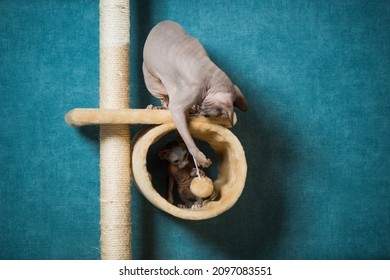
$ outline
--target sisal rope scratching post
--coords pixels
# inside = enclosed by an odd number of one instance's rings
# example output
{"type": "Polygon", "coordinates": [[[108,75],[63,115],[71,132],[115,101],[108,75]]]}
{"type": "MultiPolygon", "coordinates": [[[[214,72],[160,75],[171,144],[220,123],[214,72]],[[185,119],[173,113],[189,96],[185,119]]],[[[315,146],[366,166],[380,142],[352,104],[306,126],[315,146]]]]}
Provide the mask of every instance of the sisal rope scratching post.
{"type": "MultiPolygon", "coordinates": [[[[129,125],[112,125],[100,125],[100,203],[101,219],[100,223],[101,231],[101,259],[131,259],[130,200],[130,132],[129,125]]],[[[130,13],[129,0],[100,0],[100,109],[129,109],[129,78],[130,68],[129,59],[130,37],[130,13]]]]}

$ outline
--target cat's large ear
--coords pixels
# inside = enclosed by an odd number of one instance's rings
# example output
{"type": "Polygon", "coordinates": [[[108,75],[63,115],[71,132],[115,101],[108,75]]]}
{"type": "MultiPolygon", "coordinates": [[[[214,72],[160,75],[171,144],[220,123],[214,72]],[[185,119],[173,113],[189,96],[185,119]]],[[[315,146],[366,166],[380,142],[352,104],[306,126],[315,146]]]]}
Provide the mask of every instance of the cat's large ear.
{"type": "Polygon", "coordinates": [[[169,158],[169,156],[171,152],[171,150],[167,148],[164,148],[160,150],[159,153],[158,153],[161,160],[168,160],[169,158]]]}
{"type": "Polygon", "coordinates": [[[236,98],[234,102],[234,106],[238,107],[241,111],[246,112],[247,110],[247,105],[246,100],[244,96],[241,92],[239,88],[235,85],[234,85],[236,93],[236,98]]]}

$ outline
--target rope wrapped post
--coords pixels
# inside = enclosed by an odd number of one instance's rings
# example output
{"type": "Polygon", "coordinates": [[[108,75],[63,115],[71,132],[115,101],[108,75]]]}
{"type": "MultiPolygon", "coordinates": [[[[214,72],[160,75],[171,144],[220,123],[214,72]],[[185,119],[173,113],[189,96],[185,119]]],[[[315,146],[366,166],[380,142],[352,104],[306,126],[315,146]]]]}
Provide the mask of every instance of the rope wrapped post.
{"type": "MultiPolygon", "coordinates": [[[[101,259],[131,259],[130,194],[130,130],[128,125],[124,124],[112,125],[106,124],[100,126],[100,210],[101,219],[100,223],[101,231],[101,259]]],[[[129,0],[100,0],[100,109],[129,109],[129,82],[130,64],[129,60],[130,38],[130,11],[129,0]]]]}

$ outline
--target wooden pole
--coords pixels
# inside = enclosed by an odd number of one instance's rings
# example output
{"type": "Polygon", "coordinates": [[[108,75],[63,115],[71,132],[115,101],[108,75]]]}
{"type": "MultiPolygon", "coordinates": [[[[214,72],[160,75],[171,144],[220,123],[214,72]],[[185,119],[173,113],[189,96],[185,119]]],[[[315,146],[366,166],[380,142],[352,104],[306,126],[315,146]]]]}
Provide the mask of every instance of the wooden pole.
{"type": "MultiPolygon", "coordinates": [[[[106,124],[100,126],[100,203],[101,219],[100,223],[101,231],[101,259],[131,259],[131,241],[130,204],[131,200],[130,185],[130,130],[128,125],[112,125],[106,124]]],[[[129,109],[129,84],[130,64],[129,60],[130,38],[130,13],[129,0],[100,0],[100,109],[129,109]]]]}

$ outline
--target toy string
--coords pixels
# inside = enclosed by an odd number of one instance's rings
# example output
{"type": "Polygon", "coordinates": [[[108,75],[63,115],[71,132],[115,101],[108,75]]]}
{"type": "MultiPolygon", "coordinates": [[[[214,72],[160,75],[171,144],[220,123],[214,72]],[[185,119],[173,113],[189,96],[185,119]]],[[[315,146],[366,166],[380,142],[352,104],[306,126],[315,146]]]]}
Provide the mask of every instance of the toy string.
{"type": "Polygon", "coordinates": [[[199,177],[200,179],[200,174],[196,159],[194,158],[193,158],[197,172],[198,179],[199,177]]]}

